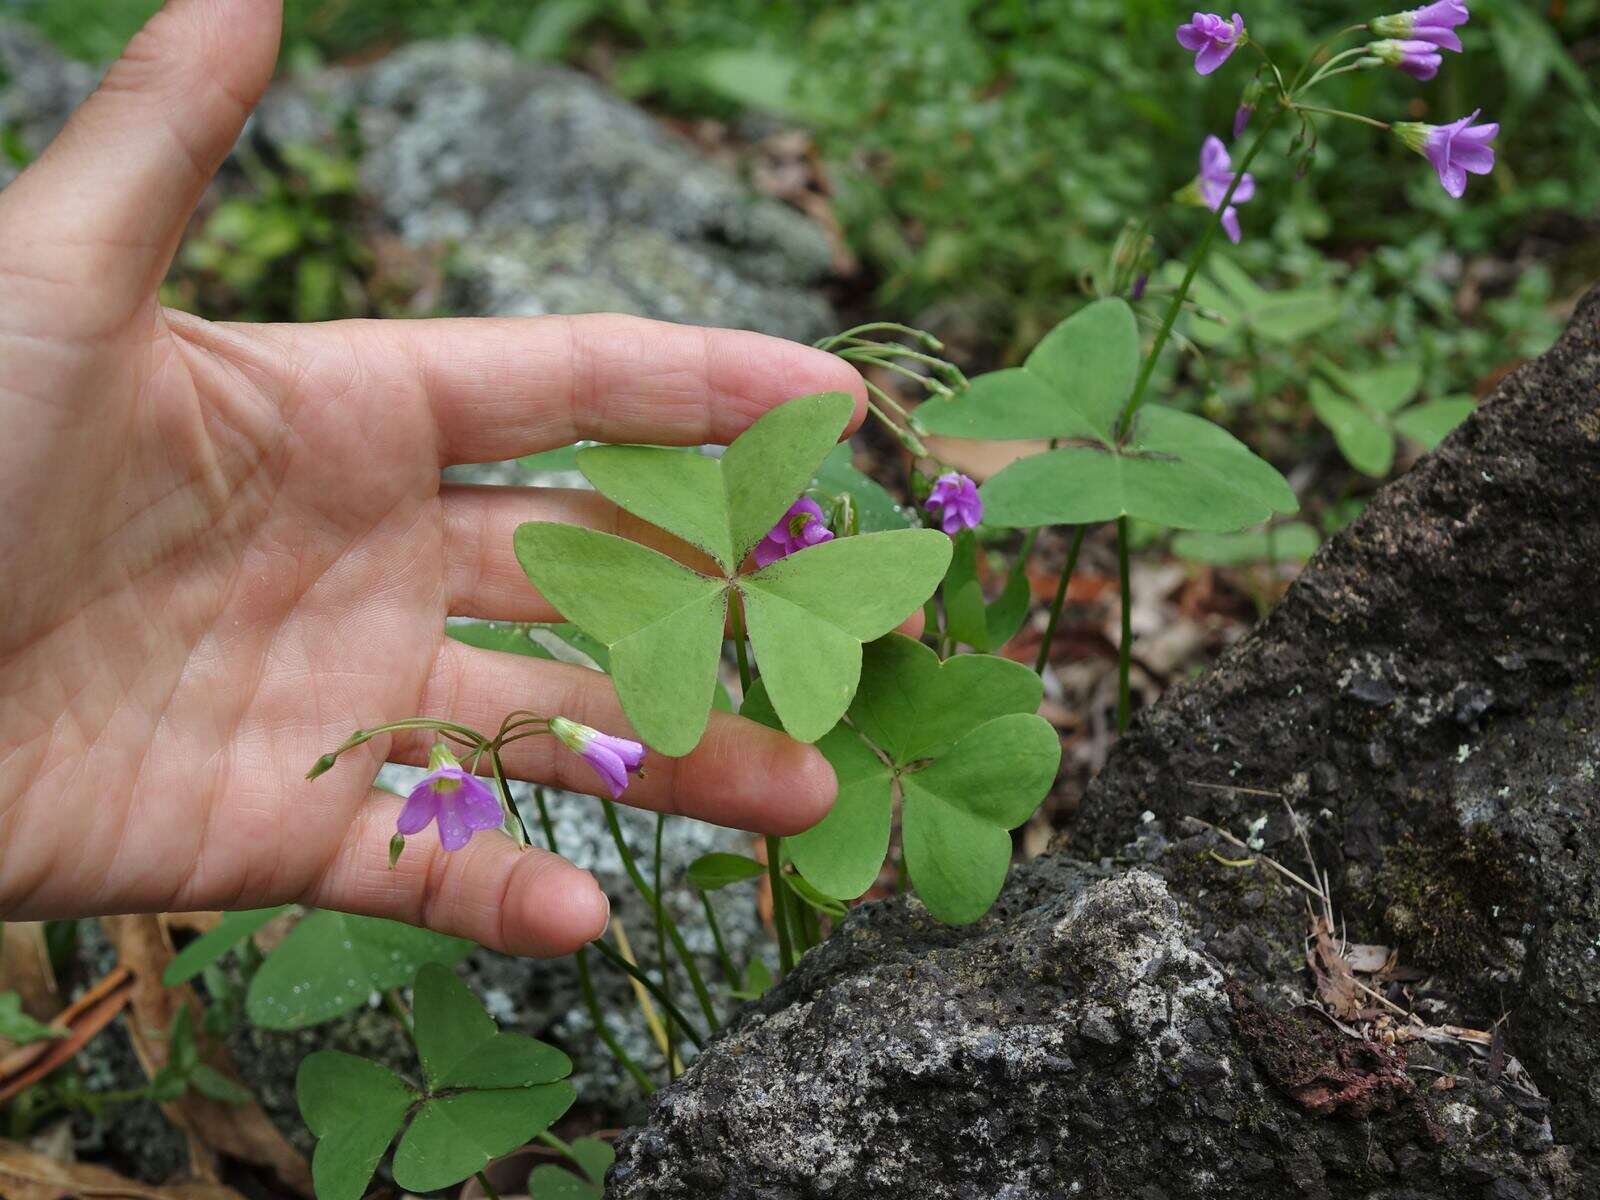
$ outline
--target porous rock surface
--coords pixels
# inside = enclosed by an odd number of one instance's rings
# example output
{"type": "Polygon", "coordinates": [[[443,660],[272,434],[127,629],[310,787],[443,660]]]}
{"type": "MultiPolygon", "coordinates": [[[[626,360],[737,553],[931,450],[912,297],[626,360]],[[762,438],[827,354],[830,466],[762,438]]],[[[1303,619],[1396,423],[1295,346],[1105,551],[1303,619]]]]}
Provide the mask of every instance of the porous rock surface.
{"type": "Polygon", "coordinates": [[[554,65],[531,65],[505,47],[474,39],[409,45],[367,68],[333,70],[292,81],[269,93],[258,117],[259,136],[280,145],[330,140],[339,114],[352,114],[365,150],[360,165],[362,185],[389,227],[411,244],[447,247],[448,312],[498,316],[617,311],[688,323],[748,328],[808,342],[830,332],[835,318],[815,286],[831,274],[831,251],[821,228],[787,205],[755,195],[744,183],[644,112],[577,71],[554,65]]]}
{"type": "MultiPolygon", "coordinates": [[[[1450,1007],[1441,1018],[1482,1028],[1507,1013],[1508,1043],[1551,1099],[1553,1136],[1580,1149],[1590,1196],[1600,1191],[1600,805],[1600,696],[1595,689],[1600,650],[1600,293],[1597,288],[1580,304],[1565,335],[1547,355],[1512,374],[1474,417],[1325,546],[1267,620],[1208,675],[1169,694],[1116,747],[1070,838],[1075,852],[1113,853],[1147,810],[1170,830],[1190,816],[1242,830],[1264,815],[1266,851],[1298,862],[1298,843],[1279,801],[1234,788],[1283,793],[1311,823],[1312,847],[1359,939],[1388,944],[1448,982],[1450,1007]]],[[[1222,932],[1259,919],[1216,901],[1216,873],[1186,872],[1187,891],[1222,932]]]]}
{"type": "Polygon", "coordinates": [[[1583,1198],[1600,1196],[1600,823],[1600,697],[1594,692],[1600,617],[1600,290],[1593,292],[1553,351],[1510,376],[1472,419],[1326,545],[1268,619],[1213,670],[1140,715],[1085,798],[1080,821],[1056,852],[1015,873],[994,913],[969,930],[940,929],[910,900],[863,906],[786,981],[718,1039],[621,1144],[607,1194],[620,1200],[809,1200],[814,1197],[1026,1200],[1061,1197],[1583,1198]],[[1195,821],[1229,828],[1253,849],[1308,875],[1298,822],[1351,940],[1385,945],[1421,974],[1410,998],[1431,1039],[1371,1039],[1371,1013],[1341,1027],[1307,1006],[1307,894],[1195,821]],[[1475,1048],[1446,1029],[1492,1031],[1492,1046],[1475,1048]]]}
{"type": "MultiPolygon", "coordinates": [[[[531,64],[506,47],[474,38],[410,44],[374,63],[289,75],[269,88],[241,143],[268,163],[296,146],[313,145],[341,156],[357,152],[362,197],[373,214],[370,236],[397,236],[418,255],[438,258],[446,283],[441,295],[429,291],[429,315],[523,316],[617,311],[691,324],[745,328],[808,342],[837,329],[835,315],[819,288],[832,274],[832,252],[822,228],[793,208],[763,196],[640,109],[579,72],[553,64],[531,64]]],[[[64,59],[32,28],[0,17],[0,125],[28,155],[40,152],[99,80],[99,70],[64,59]]],[[[0,152],[0,187],[19,170],[0,152]]]]}

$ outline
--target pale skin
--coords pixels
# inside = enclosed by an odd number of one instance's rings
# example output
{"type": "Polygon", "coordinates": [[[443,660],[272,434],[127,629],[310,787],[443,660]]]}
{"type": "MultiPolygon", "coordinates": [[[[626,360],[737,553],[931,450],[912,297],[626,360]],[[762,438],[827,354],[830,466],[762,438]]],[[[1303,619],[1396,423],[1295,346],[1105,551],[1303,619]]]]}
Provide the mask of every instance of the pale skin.
{"type": "MultiPolygon", "coordinates": [[[[562,520],[654,540],[593,493],[460,487],[440,481],[443,466],[521,456],[585,439],[683,445],[729,441],[775,403],[822,390],[864,393],[852,368],[827,354],[754,334],[684,328],[619,316],[258,326],[214,323],[162,308],[155,296],[189,218],[270,77],[276,59],[282,0],[169,0],[47,152],[0,196],[0,670],[0,919],[22,920],[124,912],[256,907],[294,901],[425,924],[513,954],[567,953],[604,931],[609,905],[590,874],[494,831],[447,855],[431,829],[412,839],[393,872],[386,854],[401,801],[371,788],[383,760],[425,764],[427,738],[377,739],[311,783],[306,769],[353,730],[420,713],[492,731],[512,708],[564,715],[622,736],[631,732],[607,680],[594,671],[466,647],[442,636],[447,615],[526,621],[558,620],[515,563],[511,531],[523,520],[562,520]]],[[[814,749],[737,718],[715,713],[702,744],[681,761],[652,755],[627,802],[764,833],[795,834],[824,816],[836,792],[832,770],[814,749]]],[[[513,776],[594,793],[600,781],[587,765],[545,736],[507,748],[513,776]]]]}

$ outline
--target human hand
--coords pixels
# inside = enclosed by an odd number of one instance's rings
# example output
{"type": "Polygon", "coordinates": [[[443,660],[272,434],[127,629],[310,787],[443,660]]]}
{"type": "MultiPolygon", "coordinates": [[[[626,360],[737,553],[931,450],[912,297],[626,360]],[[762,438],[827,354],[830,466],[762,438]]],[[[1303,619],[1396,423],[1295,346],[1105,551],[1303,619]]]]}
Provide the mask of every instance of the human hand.
{"type": "MultiPolygon", "coordinates": [[[[665,543],[594,493],[444,485],[442,466],[522,456],[583,439],[682,445],[729,441],[769,407],[800,394],[863,388],[853,369],[830,355],[754,334],[692,329],[615,316],[274,326],[215,324],[160,307],[155,295],[194,208],[270,77],[276,56],[282,0],[170,0],[43,156],[0,195],[0,569],[8,580],[0,647],[0,916],[23,919],[115,912],[257,907],[290,901],[408,920],[515,953],[563,954],[603,932],[609,906],[591,877],[552,855],[488,833],[452,855],[419,837],[391,872],[386,855],[400,801],[370,787],[382,761],[426,762],[427,738],[377,739],[311,785],[306,767],[355,728],[422,713],[492,730],[512,708],[565,715],[616,734],[630,733],[607,679],[582,668],[470,648],[442,636],[447,614],[523,622],[558,619],[527,582],[512,553],[512,529],[523,520],[562,520],[665,543]]],[[[814,749],[735,717],[715,713],[703,743],[683,760],[651,759],[629,802],[768,833],[791,834],[821,819],[836,789],[831,769],[814,749]]],[[[510,745],[505,766],[516,777],[598,792],[599,777],[547,737],[510,745]]]]}

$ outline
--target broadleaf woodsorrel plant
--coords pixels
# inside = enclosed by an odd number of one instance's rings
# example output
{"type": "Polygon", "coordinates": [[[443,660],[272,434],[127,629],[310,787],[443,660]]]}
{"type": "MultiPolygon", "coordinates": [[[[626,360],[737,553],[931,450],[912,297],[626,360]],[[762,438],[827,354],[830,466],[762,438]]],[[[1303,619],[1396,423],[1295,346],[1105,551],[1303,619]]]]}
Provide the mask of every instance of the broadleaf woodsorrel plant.
{"type": "MultiPolygon", "coordinates": [[[[1152,344],[1141,353],[1135,308],[1119,296],[1100,299],[1060,324],[1042,340],[1022,368],[981,375],[964,394],[924,405],[917,415],[928,432],[993,439],[1051,439],[1051,450],[1013,463],[983,486],[990,523],[1025,528],[1066,523],[1078,527],[1040,653],[1042,670],[1085,524],[1117,521],[1123,621],[1119,666],[1119,728],[1131,717],[1128,531],[1130,517],[1182,530],[1226,533],[1297,511],[1299,503],[1282,475],[1219,426],[1174,408],[1146,403],[1152,376],[1219,228],[1235,243],[1243,236],[1237,205],[1256,197],[1256,181],[1248,171],[1283,116],[1300,123],[1291,150],[1306,171],[1315,153],[1317,118],[1344,119],[1383,129],[1429,159],[1449,195],[1462,196],[1468,175],[1492,170],[1498,125],[1476,125],[1477,113],[1447,126],[1395,123],[1308,103],[1306,94],[1326,80],[1349,72],[1393,66],[1428,80],[1438,71],[1439,49],[1461,51],[1457,28],[1470,18],[1464,0],[1442,0],[1427,7],[1347,27],[1323,43],[1290,82],[1264,48],[1250,38],[1245,19],[1198,12],[1176,32],[1180,44],[1196,53],[1195,70],[1209,76],[1246,46],[1258,52],[1262,63],[1244,91],[1232,129],[1235,138],[1245,133],[1260,106],[1271,110],[1238,166],[1218,136],[1205,139],[1197,178],[1174,198],[1214,213],[1171,296],[1152,344]],[[1361,31],[1379,34],[1382,39],[1324,58],[1335,42],[1361,31]]],[[[1392,433],[1325,399],[1318,407],[1345,445],[1364,435],[1358,466],[1392,458],[1392,433]]],[[[1136,302],[1153,293],[1139,252],[1112,273],[1136,302]]],[[[1428,412],[1415,422],[1418,436],[1432,436],[1459,408],[1428,412]]]]}
{"type": "MultiPolygon", "coordinates": [[[[537,522],[518,527],[514,548],[528,578],[570,623],[552,631],[611,675],[636,741],[547,714],[512,711],[492,737],[442,719],[415,717],[360,731],[313,766],[313,777],[350,749],[389,731],[432,730],[441,742],[400,818],[393,853],[433,822],[447,850],[494,826],[528,842],[500,760],[505,744],[548,733],[593,766],[604,817],[628,875],[656,918],[655,973],[601,939],[593,945],[659,1005],[660,1044],[671,1075],[680,1037],[698,1046],[721,1020],[717,998],[662,900],[660,820],[652,884],[626,842],[614,806],[651,749],[679,757],[696,747],[719,695],[725,641],[732,639],[744,715],[819,746],[840,785],[833,811],[808,833],[767,840],[765,862],[726,853],[701,859],[688,873],[703,905],[727,998],[756,996],[771,979],[759,957],[739,971],[722,939],[710,893],[766,876],[783,971],[894,862],[897,810],[901,887],[915,890],[933,916],[956,924],[980,919],[1001,891],[1012,854],[1011,831],[1031,817],[1055,780],[1061,752],[1057,733],[1038,713],[1049,649],[1087,527],[1116,521],[1122,606],[1118,724],[1130,719],[1130,523],[1189,531],[1202,554],[1256,553],[1230,536],[1299,509],[1296,495],[1276,469],[1217,424],[1151,397],[1156,370],[1186,306],[1222,326],[1230,312],[1196,305],[1201,268],[1219,229],[1237,243],[1246,233],[1239,206],[1259,198],[1251,168],[1286,117],[1299,125],[1288,152],[1303,170],[1314,160],[1317,120],[1345,119],[1386,130],[1429,159],[1450,196],[1493,166],[1494,125],[1398,125],[1309,103],[1309,92],[1340,73],[1391,67],[1431,79],[1469,12],[1458,0],[1341,29],[1290,79],[1251,36],[1244,15],[1197,14],[1177,32],[1202,75],[1224,71],[1249,49],[1261,63],[1243,90],[1231,133],[1261,127],[1239,162],[1218,134],[1204,140],[1197,177],[1174,198],[1212,213],[1182,273],[1155,269],[1153,221],[1132,224],[1094,285],[1099,297],[1050,331],[1022,365],[966,380],[930,335],[891,324],[863,325],[818,344],[848,360],[917,382],[930,396],[914,413],[870,380],[868,408],[919,462],[939,468],[908,481],[930,528],[921,528],[837,446],[855,407],[842,393],[801,397],[767,412],[719,456],[648,446],[589,446],[574,463],[610,501],[684,543],[677,557],[598,531],[537,522]],[[1074,527],[1035,670],[989,654],[1014,636],[1031,606],[1025,564],[1042,526],[1074,527]],[[980,488],[930,455],[922,435],[1051,443],[1000,471],[980,488]],[[984,596],[980,526],[1028,531],[999,598],[984,596]],[[672,998],[672,957],[692,988],[700,1018],[686,1017],[672,998]],[[923,605],[932,646],[892,631],[923,605]],[[1336,55],[1331,46],[1361,30],[1378,38],[1336,55]],[[1164,300],[1159,322],[1140,308],[1164,300]],[[1144,345],[1140,317],[1157,329],[1144,345]]],[[[470,1174],[511,1130],[430,1156],[408,1148],[448,1087],[489,1088],[483,1079],[437,1079],[421,1032],[423,995],[439,992],[449,951],[439,954],[417,977],[425,1091],[325,1058],[311,1072],[304,1103],[325,1148],[353,1137],[327,1125],[333,1104],[367,1094],[384,1119],[329,1159],[340,1163],[340,1195],[368,1172],[413,1105],[422,1104],[395,1165],[420,1187],[470,1174]]],[[[1313,401],[1356,466],[1388,464],[1396,432],[1428,442],[1461,415],[1459,406],[1404,408],[1417,391],[1416,370],[1403,366],[1369,373],[1324,371],[1345,397],[1320,387],[1313,401]]],[[[1212,275],[1250,332],[1287,339],[1328,319],[1315,293],[1272,321],[1253,281],[1218,263],[1212,275]]],[[[644,1088],[652,1084],[610,1035],[579,952],[579,976],[597,1031],[644,1088]]],[[[479,627],[457,635],[494,648],[543,654],[521,631],[479,627]]],[[[493,1087],[554,1087],[549,1071],[519,1081],[508,1067],[493,1087]]],[[[542,792],[534,790],[547,846],[560,853],[542,792]]]]}

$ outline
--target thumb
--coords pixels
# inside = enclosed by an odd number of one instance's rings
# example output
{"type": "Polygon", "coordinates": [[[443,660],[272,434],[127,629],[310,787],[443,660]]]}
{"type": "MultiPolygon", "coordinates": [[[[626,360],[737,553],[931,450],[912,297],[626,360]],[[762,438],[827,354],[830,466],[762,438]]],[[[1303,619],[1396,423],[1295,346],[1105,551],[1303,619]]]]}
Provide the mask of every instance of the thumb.
{"type": "Polygon", "coordinates": [[[97,321],[101,333],[151,297],[171,262],[187,222],[216,169],[231,148],[274,71],[281,29],[282,0],[169,0],[137,36],[45,153],[0,196],[0,269],[79,291],[71,307],[86,321],[97,321]]]}

